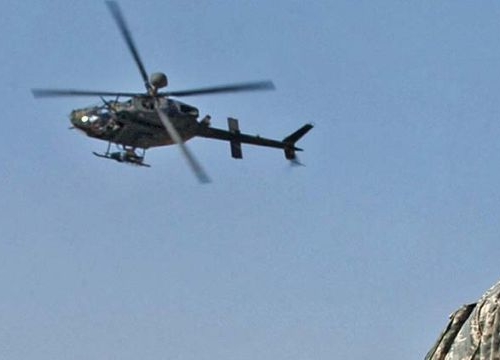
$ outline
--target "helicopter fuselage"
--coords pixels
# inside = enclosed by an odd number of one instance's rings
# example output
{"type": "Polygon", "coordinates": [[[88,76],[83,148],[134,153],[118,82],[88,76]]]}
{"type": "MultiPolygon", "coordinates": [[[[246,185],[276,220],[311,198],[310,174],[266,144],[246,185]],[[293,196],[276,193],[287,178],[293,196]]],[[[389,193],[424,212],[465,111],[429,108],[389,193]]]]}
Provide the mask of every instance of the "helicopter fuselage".
{"type": "MultiPolygon", "coordinates": [[[[251,135],[240,132],[238,120],[233,118],[228,118],[228,130],[211,127],[209,115],[199,121],[199,112],[197,108],[174,99],[163,97],[154,98],[147,96],[136,96],[127,101],[121,102],[116,101],[110,102],[104,101],[104,105],[89,107],[72,111],[70,117],[73,127],[84,132],[87,136],[119,145],[125,150],[130,152],[142,163],[143,157],[135,155],[134,150],[139,148],[145,150],[152,147],[172,145],[177,143],[166,129],[155,109],[155,101],[160,111],[166,114],[183,142],[195,137],[199,137],[222,140],[230,143],[232,158],[242,158],[241,143],[283,149],[287,160],[296,160],[295,152],[303,150],[296,147],[295,143],[314,126],[308,123],[293,133],[281,140],[265,138],[258,135],[251,135]]],[[[130,162],[127,157],[118,159],[112,156],[108,149],[105,154],[97,155],[123,162],[130,162]]]]}
{"type": "MultiPolygon", "coordinates": [[[[153,147],[176,144],[163,125],[154,108],[154,99],[146,96],[138,96],[124,102],[106,102],[105,105],[73,110],[70,115],[70,121],[75,128],[80,130],[90,137],[129,147],[146,149],[153,147]]],[[[178,131],[183,141],[186,141],[197,135],[200,124],[197,120],[199,115],[198,109],[174,99],[159,98],[159,105],[162,111],[167,114],[169,119],[178,131]]]]}

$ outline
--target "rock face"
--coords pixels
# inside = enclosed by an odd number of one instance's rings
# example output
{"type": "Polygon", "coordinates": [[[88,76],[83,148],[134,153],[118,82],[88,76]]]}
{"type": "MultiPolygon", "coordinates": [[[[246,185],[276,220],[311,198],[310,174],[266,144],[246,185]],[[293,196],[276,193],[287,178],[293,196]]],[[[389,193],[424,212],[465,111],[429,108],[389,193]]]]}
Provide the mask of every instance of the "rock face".
{"type": "Polygon", "coordinates": [[[498,283],[487,291],[477,303],[466,305],[463,306],[450,316],[450,321],[436,343],[426,356],[424,360],[500,360],[500,283],[498,283]]]}

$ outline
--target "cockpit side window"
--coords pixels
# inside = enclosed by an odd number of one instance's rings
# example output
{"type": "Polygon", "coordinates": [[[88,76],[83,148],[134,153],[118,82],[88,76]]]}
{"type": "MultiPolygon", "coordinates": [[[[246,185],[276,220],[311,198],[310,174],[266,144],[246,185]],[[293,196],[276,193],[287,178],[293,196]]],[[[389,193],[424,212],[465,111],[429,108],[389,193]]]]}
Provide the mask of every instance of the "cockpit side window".
{"type": "Polygon", "coordinates": [[[190,105],[180,103],[180,111],[185,114],[187,114],[193,116],[198,116],[198,110],[190,105]]]}

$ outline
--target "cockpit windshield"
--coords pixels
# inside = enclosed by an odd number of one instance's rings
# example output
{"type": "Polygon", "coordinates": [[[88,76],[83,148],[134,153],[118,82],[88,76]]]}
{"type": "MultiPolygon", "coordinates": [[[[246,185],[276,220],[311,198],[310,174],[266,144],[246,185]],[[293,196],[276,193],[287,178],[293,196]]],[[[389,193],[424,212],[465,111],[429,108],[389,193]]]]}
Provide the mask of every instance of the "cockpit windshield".
{"type": "Polygon", "coordinates": [[[84,123],[88,122],[93,123],[99,120],[106,122],[111,118],[111,116],[109,110],[106,106],[100,106],[89,109],[81,118],[81,121],[84,123]]]}
{"type": "Polygon", "coordinates": [[[118,123],[108,107],[108,104],[103,106],[99,106],[73,111],[70,117],[72,123],[75,127],[95,136],[100,136],[106,133],[111,133],[115,132],[121,128],[121,124],[118,123]]]}

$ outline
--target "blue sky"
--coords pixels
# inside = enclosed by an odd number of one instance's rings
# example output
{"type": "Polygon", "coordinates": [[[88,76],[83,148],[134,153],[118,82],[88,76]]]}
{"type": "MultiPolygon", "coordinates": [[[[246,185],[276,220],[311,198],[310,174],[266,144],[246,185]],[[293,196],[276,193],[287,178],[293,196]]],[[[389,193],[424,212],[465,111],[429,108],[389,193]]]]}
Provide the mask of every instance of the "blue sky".
{"type": "Polygon", "coordinates": [[[142,91],[142,80],[103,1],[6,1],[0,15],[0,93],[3,112],[0,145],[2,215],[0,219],[0,353],[4,359],[174,359],[191,360],[260,359],[422,359],[446,323],[448,314],[464,303],[473,301],[498,279],[500,185],[500,4],[495,1],[339,1],[202,1],[120,1],[148,72],[165,71],[172,90],[251,80],[272,79],[278,90],[271,92],[183,98],[212,118],[213,126],[224,127],[228,116],[238,117],[242,131],[280,139],[308,121],[317,125],[299,144],[306,150],[300,157],[307,167],[291,168],[280,151],[243,146],[244,160],[232,160],[228,143],[193,138],[188,144],[214,181],[208,186],[199,186],[175,147],[152,149],[146,154],[152,169],[139,169],[93,158],[91,152],[104,150],[107,145],[68,130],[70,110],[99,102],[99,98],[32,99],[31,87],[70,87],[101,90],[142,91]]]}

